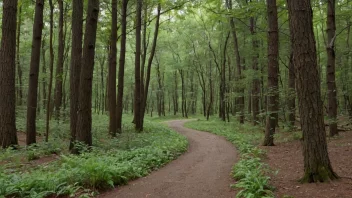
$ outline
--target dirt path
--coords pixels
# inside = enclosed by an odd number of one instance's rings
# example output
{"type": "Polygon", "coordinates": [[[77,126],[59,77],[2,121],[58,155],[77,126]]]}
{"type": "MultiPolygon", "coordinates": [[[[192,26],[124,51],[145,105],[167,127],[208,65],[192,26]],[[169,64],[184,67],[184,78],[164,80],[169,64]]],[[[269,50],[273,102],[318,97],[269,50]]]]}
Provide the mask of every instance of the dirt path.
{"type": "Polygon", "coordinates": [[[221,137],[209,133],[201,132],[183,127],[186,120],[178,120],[168,122],[168,126],[187,137],[189,141],[189,148],[187,152],[161,169],[152,173],[148,176],[131,182],[125,186],[119,187],[98,197],[111,198],[198,198],[230,198],[235,196],[236,192],[230,188],[230,184],[235,182],[230,177],[231,169],[235,162],[237,157],[235,149],[232,144],[221,137]]]}

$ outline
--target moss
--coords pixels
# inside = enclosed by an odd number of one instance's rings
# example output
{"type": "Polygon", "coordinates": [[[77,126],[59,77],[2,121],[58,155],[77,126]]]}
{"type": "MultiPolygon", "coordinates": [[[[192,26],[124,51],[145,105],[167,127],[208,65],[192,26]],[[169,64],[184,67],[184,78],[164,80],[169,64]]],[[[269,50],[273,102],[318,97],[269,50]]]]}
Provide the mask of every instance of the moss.
{"type": "Polygon", "coordinates": [[[332,171],[332,170],[322,165],[321,165],[317,168],[317,172],[305,171],[305,173],[302,179],[298,180],[302,183],[311,183],[322,182],[326,182],[340,178],[332,171]]]}

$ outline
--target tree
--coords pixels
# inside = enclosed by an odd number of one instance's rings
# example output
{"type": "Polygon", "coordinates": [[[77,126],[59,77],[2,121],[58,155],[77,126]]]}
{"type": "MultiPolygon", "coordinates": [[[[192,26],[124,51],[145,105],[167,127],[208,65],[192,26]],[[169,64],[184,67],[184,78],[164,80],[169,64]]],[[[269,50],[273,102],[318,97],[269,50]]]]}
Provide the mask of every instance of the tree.
{"type": "Polygon", "coordinates": [[[252,92],[251,99],[252,97],[251,104],[252,109],[253,123],[254,125],[258,124],[259,120],[258,115],[259,117],[259,103],[260,87],[260,83],[258,74],[259,69],[258,69],[259,47],[258,39],[256,37],[256,21],[254,17],[250,17],[250,30],[252,38],[252,46],[254,53],[253,51],[252,60],[252,68],[256,73],[253,80],[252,85],[252,92]]]}
{"type": "Polygon", "coordinates": [[[151,68],[155,54],[157,43],[158,36],[159,30],[161,10],[161,4],[159,3],[157,7],[157,14],[156,19],[154,32],[154,36],[151,50],[150,55],[148,59],[147,68],[146,81],[147,82],[143,83],[145,87],[144,88],[141,109],[142,107],[141,119],[142,127],[143,125],[144,115],[145,113],[148,95],[149,86],[150,82],[151,68]]]}
{"type": "Polygon", "coordinates": [[[95,51],[97,26],[99,10],[99,0],[89,0],[88,3],[87,18],[85,30],[84,42],[82,64],[80,77],[79,92],[79,102],[77,122],[76,136],[76,140],[88,146],[92,146],[92,113],[91,109],[92,105],[92,85],[94,66],[95,51]]]}
{"type": "Polygon", "coordinates": [[[289,89],[288,92],[289,92],[288,97],[288,111],[289,109],[288,118],[289,124],[292,129],[294,127],[296,118],[295,119],[296,104],[296,100],[295,102],[296,97],[295,88],[295,77],[293,60],[293,56],[292,49],[291,49],[289,61],[289,66],[288,88],[289,89]]]}
{"type": "Polygon", "coordinates": [[[15,79],[16,57],[16,29],[17,0],[3,0],[2,35],[0,53],[0,119],[0,140],[2,148],[6,148],[10,146],[18,144],[16,129],[15,106],[16,91],[15,86],[15,79]]]}
{"type": "Polygon", "coordinates": [[[138,132],[143,130],[142,118],[142,114],[141,116],[142,111],[141,106],[142,108],[142,103],[141,88],[142,90],[141,83],[141,74],[140,70],[141,62],[141,24],[142,0],[137,0],[136,3],[136,21],[135,23],[136,31],[135,40],[136,38],[135,57],[135,80],[134,101],[134,116],[135,128],[138,132]]]}
{"type": "Polygon", "coordinates": [[[268,114],[266,120],[266,126],[264,142],[263,146],[274,146],[274,140],[275,128],[277,123],[278,117],[279,94],[278,89],[278,77],[279,65],[278,61],[279,51],[279,47],[278,22],[277,11],[276,0],[267,0],[268,25],[269,29],[268,32],[268,90],[267,101],[268,99],[267,106],[268,114]]]}
{"type": "Polygon", "coordinates": [[[110,42],[109,61],[108,86],[108,90],[109,110],[109,132],[112,136],[116,136],[116,70],[117,62],[116,64],[117,44],[117,0],[111,0],[112,12],[111,29],[110,42]]]}
{"type": "Polygon", "coordinates": [[[335,0],[328,0],[327,3],[327,44],[326,48],[327,54],[327,70],[326,75],[328,98],[328,109],[329,123],[330,137],[338,134],[336,118],[337,114],[337,92],[335,76],[335,43],[336,35],[335,12],[335,0]]]}
{"type": "Polygon", "coordinates": [[[23,72],[20,59],[20,42],[22,20],[22,5],[23,4],[19,5],[18,12],[17,17],[18,15],[17,30],[17,41],[16,46],[17,44],[16,51],[16,58],[17,68],[18,80],[19,84],[18,91],[19,100],[18,104],[21,105],[22,105],[23,95],[23,82],[22,75],[23,77],[23,72]]]}
{"type": "Polygon", "coordinates": [[[50,64],[49,68],[50,72],[49,79],[49,84],[47,100],[47,105],[46,110],[47,108],[46,117],[46,142],[48,142],[49,130],[50,119],[51,111],[51,101],[53,78],[54,57],[53,40],[53,33],[54,23],[53,19],[54,11],[54,6],[52,0],[49,0],[50,14],[50,29],[49,42],[50,60],[50,64]]]}
{"type": "Polygon", "coordinates": [[[41,44],[43,24],[43,20],[44,0],[36,0],[35,13],[33,28],[32,48],[30,65],[29,78],[28,98],[27,101],[27,124],[26,128],[27,136],[26,142],[28,146],[31,144],[36,143],[36,116],[37,104],[38,82],[38,77],[40,61],[40,56],[41,44]]]}
{"type": "Polygon", "coordinates": [[[62,105],[63,89],[63,76],[64,56],[64,49],[65,45],[64,34],[64,5],[63,0],[58,0],[59,8],[59,26],[58,47],[58,54],[56,71],[55,86],[55,100],[54,98],[55,104],[55,110],[56,118],[59,118],[61,105],[62,105]]]}
{"type": "Polygon", "coordinates": [[[123,103],[124,82],[125,58],[126,54],[126,41],[127,21],[127,10],[128,0],[122,0],[121,13],[121,42],[119,62],[118,81],[118,90],[116,112],[116,116],[117,122],[116,124],[117,132],[121,133],[122,131],[122,123],[123,103]]]}
{"type": "Polygon", "coordinates": [[[77,118],[79,94],[80,73],[81,69],[82,53],[82,49],[83,27],[83,0],[76,0],[72,1],[72,5],[73,9],[72,14],[72,46],[71,53],[70,76],[70,129],[71,133],[70,150],[74,149],[73,148],[73,144],[76,139],[76,134],[77,118]]]}
{"type": "Polygon", "coordinates": [[[303,0],[287,0],[289,15],[289,23],[291,35],[291,40],[293,48],[293,62],[295,69],[297,92],[299,103],[299,111],[301,119],[301,123],[303,134],[304,177],[300,180],[303,182],[320,182],[337,179],[338,177],[331,167],[330,160],[328,155],[323,110],[323,105],[321,97],[320,77],[318,71],[316,49],[313,28],[313,22],[312,9],[309,1],[303,0]]]}
{"type": "MultiPolygon", "coordinates": [[[[231,31],[234,43],[234,46],[233,44],[236,60],[237,76],[237,80],[239,80],[243,79],[242,72],[241,59],[239,51],[238,41],[236,27],[234,17],[231,17],[230,19],[230,23],[231,31]]],[[[244,104],[245,106],[244,99],[244,90],[242,87],[239,89],[239,93],[240,95],[237,99],[237,104],[239,107],[240,115],[239,119],[240,123],[244,123],[244,104]]],[[[231,11],[232,9],[232,2],[231,0],[227,0],[227,5],[229,10],[231,11]]]]}

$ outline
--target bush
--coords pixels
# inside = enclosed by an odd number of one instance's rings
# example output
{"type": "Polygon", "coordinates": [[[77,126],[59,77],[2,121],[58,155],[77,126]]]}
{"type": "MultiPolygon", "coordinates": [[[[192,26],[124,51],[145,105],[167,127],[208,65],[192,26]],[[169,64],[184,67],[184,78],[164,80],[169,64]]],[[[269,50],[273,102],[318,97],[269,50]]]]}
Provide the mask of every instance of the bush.
{"type": "Polygon", "coordinates": [[[112,146],[115,144],[115,147],[99,147],[99,144],[89,152],[78,155],[61,155],[60,160],[44,166],[40,166],[29,171],[13,172],[9,170],[0,170],[0,196],[35,197],[43,197],[54,194],[59,195],[73,195],[78,191],[85,189],[95,190],[109,188],[117,185],[126,184],[129,180],[145,176],[153,170],[162,166],[186,151],[188,143],[186,138],[172,131],[165,126],[157,124],[146,123],[146,132],[141,133],[127,132],[116,139],[105,140],[105,144],[112,146]]]}

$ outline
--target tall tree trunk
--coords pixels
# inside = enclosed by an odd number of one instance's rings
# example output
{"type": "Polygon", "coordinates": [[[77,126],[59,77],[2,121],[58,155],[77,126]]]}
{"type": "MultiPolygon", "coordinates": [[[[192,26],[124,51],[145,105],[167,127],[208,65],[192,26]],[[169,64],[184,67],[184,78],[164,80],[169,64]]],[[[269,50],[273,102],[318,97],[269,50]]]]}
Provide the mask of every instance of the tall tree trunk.
{"type": "MultiPolygon", "coordinates": [[[[236,62],[237,73],[237,77],[236,79],[237,81],[241,81],[243,77],[242,75],[241,60],[239,50],[239,46],[238,44],[237,33],[234,19],[232,16],[230,19],[230,24],[232,36],[234,41],[234,46],[233,44],[235,54],[236,62]]],[[[238,109],[239,107],[240,115],[239,120],[242,125],[244,122],[244,90],[241,86],[238,90],[240,96],[236,98],[238,109]]],[[[231,0],[227,0],[228,2],[228,9],[232,10],[232,2],[231,0]]]]}
{"type": "Polygon", "coordinates": [[[177,71],[174,71],[174,90],[173,97],[173,101],[174,115],[176,115],[178,111],[178,86],[177,75],[177,71]]]}
{"type": "Polygon", "coordinates": [[[295,70],[293,62],[293,53],[291,48],[291,51],[289,63],[289,69],[288,88],[289,88],[288,95],[288,110],[289,108],[288,118],[289,124],[291,128],[295,126],[295,119],[296,109],[296,105],[295,98],[296,100],[295,83],[295,75],[294,70],[295,70]]]}
{"type": "Polygon", "coordinates": [[[22,77],[23,73],[21,65],[20,56],[20,41],[22,18],[22,5],[19,5],[18,12],[17,17],[18,15],[17,28],[17,36],[16,41],[17,39],[16,48],[16,56],[17,70],[19,86],[18,89],[18,104],[21,105],[22,105],[23,95],[23,81],[22,77]]]}
{"type": "Polygon", "coordinates": [[[43,20],[44,0],[36,0],[35,13],[33,28],[32,50],[31,55],[29,78],[28,98],[27,101],[27,117],[26,136],[27,136],[26,140],[27,146],[31,144],[36,143],[36,114],[37,104],[38,82],[38,77],[40,61],[40,54],[42,34],[43,24],[43,20]]]}
{"type": "Polygon", "coordinates": [[[56,72],[55,85],[55,100],[54,98],[55,104],[55,115],[57,119],[59,118],[60,114],[60,109],[62,105],[62,101],[63,77],[64,55],[64,48],[65,44],[64,35],[64,15],[63,0],[58,0],[59,8],[59,26],[58,47],[58,55],[56,72]]]}
{"type": "Polygon", "coordinates": [[[134,114],[135,128],[138,132],[143,130],[142,119],[141,120],[142,114],[141,116],[142,110],[142,102],[141,89],[143,89],[141,86],[141,73],[140,71],[141,63],[141,19],[142,5],[143,1],[141,0],[137,0],[136,17],[136,26],[135,24],[136,30],[136,39],[135,60],[135,83],[134,104],[134,114]]]}
{"type": "Polygon", "coordinates": [[[255,31],[256,26],[256,22],[253,16],[250,19],[250,29],[252,37],[252,46],[254,53],[253,51],[252,60],[252,69],[254,70],[255,74],[254,81],[253,79],[252,86],[251,105],[253,120],[253,124],[256,125],[260,122],[258,117],[259,113],[259,106],[260,86],[260,82],[258,74],[259,69],[258,68],[258,60],[259,56],[258,52],[259,48],[258,41],[256,37],[256,29],[255,31]]]}
{"type": "Polygon", "coordinates": [[[72,1],[72,5],[73,9],[72,14],[72,47],[71,52],[70,75],[70,130],[71,132],[70,149],[73,153],[76,150],[73,150],[74,142],[76,139],[76,135],[78,111],[79,92],[80,76],[82,62],[82,49],[83,27],[83,0],[76,0],[72,1]]]}
{"type": "Polygon", "coordinates": [[[54,60],[53,41],[53,29],[54,25],[53,24],[53,20],[54,8],[52,0],[49,0],[50,14],[50,36],[49,40],[50,62],[49,70],[50,70],[49,84],[47,100],[47,105],[46,110],[47,108],[46,117],[46,135],[45,139],[47,143],[48,142],[49,130],[50,119],[51,111],[51,96],[53,80],[53,74],[54,60]]]}
{"type": "Polygon", "coordinates": [[[275,129],[278,118],[279,94],[278,79],[279,65],[278,61],[279,53],[279,45],[278,24],[278,20],[277,11],[276,0],[267,0],[268,25],[269,28],[268,33],[268,82],[267,101],[268,99],[267,106],[268,114],[266,118],[266,128],[264,142],[263,146],[274,146],[274,139],[275,129]]]}
{"type": "Polygon", "coordinates": [[[112,8],[111,32],[110,41],[109,65],[109,78],[108,76],[109,81],[108,85],[109,111],[109,132],[111,136],[115,137],[116,135],[116,69],[117,65],[116,61],[117,57],[116,58],[117,50],[117,0],[112,0],[111,4],[112,8]]]}
{"type": "Polygon", "coordinates": [[[117,109],[116,116],[117,121],[116,125],[117,129],[117,132],[120,133],[122,132],[122,121],[123,105],[124,85],[124,70],[125,66],[126,46],[126,41],[127,21],[127,10],[128,0],[122,0],[121,11],[122,18],[121,19],[121,42],[119,62],[118,81],[117,105],[116,108],[117,109]]]}
{"type": "Polygon", "coordinates": [[[92,144],[92,113],[91,109],[92,105],[92,83],[94,67],[95,48],[96,42],[96,35],[98,18],[99,10],[99,0],[89,0],[88,3],[87,18],[86,22],[85,31],[83,52],[82,65],[85,66],[81,68],[81,72],[79,90],[79,105],[77,121],[77,129],[76,140],[86,145],[91,146],[92,144]]]}
{"type": "Polygon", "coordinates": [[[188,118],[187,111],[187,102],[185,92],[186,92],[185,87],[185,78],[184,74],[185,75],[183,70],[181,68],[179,71],[181,79],[181,98],[182,96],[181,100],[182,102],[181,104],[182,116],[186,118],[188,118]]]}
{"type": "Polygon", "coordinates": [[[328,98],[328,107],[329,125],[330,134],[328,135],[333,136],[338,135],[336,116],[337,116],[337,92],[335,76],[335,44],[336,34],[335,11],[335,0],[328,0],[327,3],[327,42],[328,42],[326,47],[327,55],[327,70],[326,74],[328,98]]]}
{"type": "Polygon", "coordinates": [[[226,55],[227,45],[230,33],[228,33],[226,38],[222,54],[222,60],[220,74],[220,112],[220,116],[222,120],[222,121],[226,121],[226,101],[225,97],[226,87],[226,55]]]}
{"type": "Polygon", "coordinates": [[[16,93],[15,80],[16,76],[15,72],[16,68],[16,28],[17,0],[3,0],[2,27],[2,35],[0,53],[0,120],[0,140],[2,148],[6,148],[10,146],[18,144],[16,129],[16,121],[15,114],[16,102],[15,104],[16,93]]]}
{"type": "Polygon", "coordinates": [[[313,14],[310,1],[302,0],[294,0],[296,1],[287,0],[289,15],[289,21],[291,36],[291,40],[293,47],[293,60],[295,67],[297,93],[299,101],[299,109],[303,134],[304,175],[301,181],[304,182],[321,182],[338,178],[338,177],[332,168],[328,154],[325,128],[323,110],[323,104],[321,98],[320,76],[318,70],[315,40],[313,29],[313,14]]]}
{"type": "Polygon", "coordinates": [[[42,51],[42,75],[44,76],[42,82],[42,86],[43,96],[42,101],[43,109],[46,109],[47,98],[47,94],[46,90],[47,86],[47,80],[46,57],[46,51],[45,40],[45,36],[44,34],[42,41],[42,47],[41,45],[42,51]]]}
{"type": "Polygon", "coordinates": [[[141,120],[142,126],[143,128],[144,117],[146,105],[147,104],[148,92],[150,82],[151,68],[153,61],[156,49],[158,36],[159,30],[159,25],[161,8],[161,4],[159,2],[157,9],[157,13],[155,25],[153,42],[152,44],[152,48],[148,59],[147,68],[146,80],[144,84],[144,90],[142,96],[143,96],[142,101],[141,107],[142,109],[141,116],[141,120]]]}

